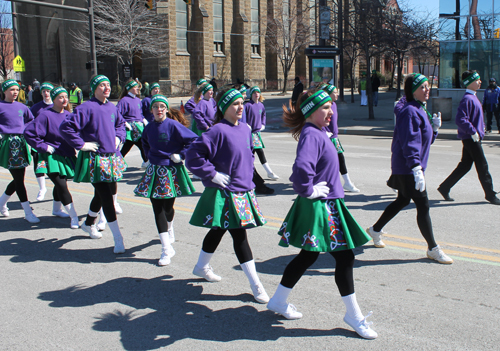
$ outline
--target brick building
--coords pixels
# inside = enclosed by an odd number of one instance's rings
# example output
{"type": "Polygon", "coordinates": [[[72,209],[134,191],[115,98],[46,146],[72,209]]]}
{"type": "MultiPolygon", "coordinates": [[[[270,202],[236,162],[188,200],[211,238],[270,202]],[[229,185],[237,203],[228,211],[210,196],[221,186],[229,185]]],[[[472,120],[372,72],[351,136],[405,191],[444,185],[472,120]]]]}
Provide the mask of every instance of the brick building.
{"type": "MultiPolygon", "coordinates": [[[[159,81],[164,92],[168,95],[191,94],[195,80],[202,78],[210,78],[215,75],[219,86],[231,82],[243,81],[249,85],[258,85],[265,89],[279,89],[283,83],[283,74],[278,57],[267,48],[265,39],[268,16],[273,16],[276,8],[286,6],[295,10],[303,6],[315,6],[315,0],[195,0],[189,5],[182,0],[156,0],[154,10],[163,17],[162,30],[167,30],[167,54],[159,59],[143,56],[134,58],[132,76],[148,82],[159,81]]],[[[67,85],[75,80],[84,90],[88,89],[90,71],[85,68],[85,64],[91,59],[89,54],[73,49],[70,31],[81,28],[86,22],[76,12],[28,4],[16,3],[19,48],[20,54],[26,62],[26,71],[22,75],[22,80],[28,84],[35,78],[41,81],[48,80],[67,85]],[[23,14],[36,15],[29,18],[23,14]]],[[[115,59],[98,52],[99,73],[106,74],[115,85],[120,70],[115,59]]],[[[307,60],[300,53],[290,71],[287,84],[289,88],[293,87],[293,78],[298,75],[304,79],[307,71],[307,60]]],[[[87,8],[87,0],[43,0],[47,2],[87,8]]],[[[315,44],[315,30],[311,30],[311,45],[315,44]]]]}

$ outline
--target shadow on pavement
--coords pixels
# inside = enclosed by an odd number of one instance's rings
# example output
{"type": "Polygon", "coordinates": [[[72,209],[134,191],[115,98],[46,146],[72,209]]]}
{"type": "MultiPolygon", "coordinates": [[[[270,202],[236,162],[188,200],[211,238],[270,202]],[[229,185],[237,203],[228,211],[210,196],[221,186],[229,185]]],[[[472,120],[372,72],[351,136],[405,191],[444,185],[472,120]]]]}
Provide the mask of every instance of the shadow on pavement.
{"type": "Polygon", "coordinates": [[[103,332],[120,332],[122,345],[125,350],[150,350],[172,345],[178,340],[189,339],[224,342],[236,340],[252,340],[261,341],[276,340],[283,337],[307,337],[340,335],[348,337],[358,337],[354,332],[346,329],[338,328],[331,330],[324,330],[297,328],[286,328],[290,322],[283,323],[277,320],[277,315],[270,311],[259,311],[251,305],[217,310],[213,310],[204,305],[202,301],[249,301],[249,294],[232,295],[217,295],[203,294],[203,285],[198,285],[198,281],[189,279],[183,280],[173,280],[170,275],[148,279],[129,277],[117,278],[93,287],[72,286],[65,289],[45,292],[39,295],[39,300],[50,301],[49,307],[80,307],[110,303],[119,303],[134,309],[120,308],[97,316],[92,329],[103,332]],[[137,311],[150,308],[155,311],[137,311]]]}

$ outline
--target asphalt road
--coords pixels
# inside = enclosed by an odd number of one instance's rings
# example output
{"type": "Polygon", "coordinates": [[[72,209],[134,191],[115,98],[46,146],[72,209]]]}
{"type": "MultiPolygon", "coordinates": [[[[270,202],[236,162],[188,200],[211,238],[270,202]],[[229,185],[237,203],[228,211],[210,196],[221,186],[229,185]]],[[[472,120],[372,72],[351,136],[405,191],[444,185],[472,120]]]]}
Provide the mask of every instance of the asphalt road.
{"type": "MultiPolygon", "coordinates": [[[[31,167],[27,174],[27,188],[35,213],[42,219],[39,225],[31,225],[23,219],[23,212],[15,194],[9,204],[11,217],[0,219],[0,264],[1,270],[0,309],[0,350],[149,350],[165,348],[179,350],[366,350],[495,350],[500,343],[498,324],[500,317],[500,251],[498,243],[498,208],[486,202],[474,169],[452,190],[455,203],[442,202],[436,188],[458,163],[461,153],[461,142],[449,140],[437,140],[433,146],[426,178],[431,204],[431,213],[436,239],[455,261],[454,265],[441,265],[426,258],[424,242],[417,228],[414,204],[410,205],[387,225],[386,249],[378,249],[369,244],[356,250],[355,285],[359,304],[365,314],[373,310],[373,327],[380,335],[375,341],[362,340],[342,320],[345,310],[334,282],[334,262],[329,255],[322,255],[296,286],[289,299],[304,315],[303,319],[292,321],[284,320],[253,300],[248,282],[235,257],[230,236],[224,237],[211,262],[214,269],[224,279],[219,283],[208,283],[191,274],[206,230],[188,225],[188,221],[204,186],[195,181],[196,195],[178,198],[175,207],[176,255],[168,267],[157,267],[160,245],[150,204],[147,199],[135,197],[133,191],[141,176],[139,152],[134,148],[126,159],[130,167],[119,187],[119,200],[124,212],[118,220],[124,234],[127,251],[124,255],[113,255],[111,232],[107,228],[101,240],[90,240],[82,230],[69,230],[69,219],[53,218],[50,193],[43,202],[34,202],[38,189],[31,167]]],[[[249,238],[261,279],[270,296],[274,293],[285,267],[298,251],[294,248],[285,249],[278,246],[279,237],[276,233],[295,196],[289,180],[297,143],[286,132],[266,131],[263,135],[268,161],[281,180],[267,182],[277,190],[273,196],[259,196],[258,200],[268,223],[265,227],[249,230],[249,238]]],[[[390,138],[346,135],[341,138],[351,179],[362,192],[358,194],[346,194],[346,204],[363,227],[372,225],[395,196],[385,183],[390,174],[390,138]]],[[[91,185],[70,183],[78,214],[83,221],[92,193],[91,185]]],[[[500,143],[486,142],[484,146],[494,181],[500,191],[500,143]]],[[[2,168],[0,172],[0,189],[5,189],[11,175],[2,168]]],[[[263,168],[257,164],[258,171],[264,176],[263,168]]]]}

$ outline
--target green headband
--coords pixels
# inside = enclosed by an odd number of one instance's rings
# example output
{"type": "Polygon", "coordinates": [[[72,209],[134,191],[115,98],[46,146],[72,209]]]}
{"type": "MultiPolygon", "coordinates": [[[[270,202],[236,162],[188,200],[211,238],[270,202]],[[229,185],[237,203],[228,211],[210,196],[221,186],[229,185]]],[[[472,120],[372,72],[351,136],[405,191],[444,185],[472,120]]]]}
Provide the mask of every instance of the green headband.
{"type": "Polygon", "coordinates": [[[250,97],[252,96],[254,92],[258,92],[261,93],[261,91],[259,87],[257,86],[255,86],[251,88],[250,91],[250,97]]]}
{"type": "Polygon", "coordinates": [[[336,88],[334,85],[329,84],[328,86],[327,84],[327,86],[322,89],[325,90],[329,95],[333,93],[336,88]]]}
{"type": "Polygon", "coordinates": [[[156,88],[160,89],[160,87],[159,83],[153,83],[150,88],[151,91],[156,88]]]}
{"type": "Polygon", "coordinates": [[[54,100],[59,94],[64,93],[68,93],[66,89],[62,87],[59,87],[52,89],[50,93],[51,99],[54,100]]]}
{"type": "Polygon", "coordinates": [[[4,92],[9,88],[15,85],[16,86],[19,88],[20,88],[19,84],[13,79],[8,79],[2,83],[2,92],[4,92]]]}
{"type": "Polygon", "coordinates": [[[247,88],[244,86],[242,86],[239,90],[242,94],[247,91],[247,88]]]}
{"type": "Polygon", "coordinates": [[[163,102],[167,106],[167,110],[169,108],[169,104],[167,99],[165,96],[158,94],[156,95],[155,95],[151,98],[151,102],[150,109],[151,111],[153,108],[153,104],[157,102],[163,102]]]}
{"type": "Polygon", "coordinates": [[[52,91],[54,89],[54,85],[48,82],[45,82],[41,84],[41,86],[40,90],[47,90],[52,91]]]}
{"type": "Polygon", "coordinates": [[[464,80],[462,82],[465,87],[466,87],[472,83],[473,82],[480,79],[480,75],[476,72],[475,72],[472,74],[464,80]]]}
{"type": "Polygon", "coordinates": [[[323,90],[319,90],[308,97],[305,101],[301,103],[300,108],[303,114],[305,119],[311,116],[312,113],[316,111],[316,110],[327,102],[332,100],[330,96],[323,90]]]}
{"type": "Polygon", "coordinates": [[[239,98],[243,99],[242,95],[238,90],[234,89],[230,89],[221,97],[217,104],[223,115],[225,113],[227,109],[233,102],[239,98]]]}
{"type": "Polygon", "coordinates": [[[91,96],[93,96],[96,88],[103,82],[108,81],[106,82],[110,83],[110,81],[106,76],[102,75],[98,75],[92,79],[90,83],[91,96]]]}
{"type": "Polygon", "coordinates": [[[210,84],[206,84],[203,88],[201,92],[203,96],[204,94],[205,96],[205,92],[206,94],[209,90],[213,89],[213,86],[210,84]]]}
{"type": "Polygon", "coordinates": [[[196,83],[196,86],[199,86],[203,84],[203,83],[207,83],[207,80],[202,78],[203,79],[199,79],[196,83]]]}
{"type": "Polygon", "coordinates": [[[412,85],[412,93],[414,93],[424,82],[428,81],[427,77],[421,74],[415,74],[412,85]]]}
{"type": "Polygon", "coordinates": [[[125,87],[125,88],[127,91],[134,87],[138,85],[138,84],[135,80],[131,80],[133,81],[128,82],[125,87]]]}

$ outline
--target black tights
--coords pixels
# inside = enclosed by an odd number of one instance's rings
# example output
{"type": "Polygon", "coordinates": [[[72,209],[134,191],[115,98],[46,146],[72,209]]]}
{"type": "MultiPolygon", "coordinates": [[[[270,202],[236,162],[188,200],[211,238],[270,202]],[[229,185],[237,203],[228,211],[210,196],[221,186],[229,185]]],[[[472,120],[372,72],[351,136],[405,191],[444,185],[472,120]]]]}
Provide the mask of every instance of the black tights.
{"type": "Polygon", "coordinates": [[[175,212],[174,208],[175,196],[174,198],[164,199],[156,199],[150,198],[152,205],[155,218],[156,225],[159,233],[164,233],[168,231],[168,222],[172,222],[175,212]]]}
{"type": "MultiPolygon", "coordinates": [[[[236,229],[228,229],[233,239],[233,245],[235,253],[240,264],[247,262],[253,259],[253,257],[247,238],[246,230],[241,228],[236,229]]],[[[207,234],[204,239],[202,247],[202,250],[207,253],[214,253],[218,246],[222,238],[226,231],[225,229],[217,228],[212,228],[207,234]]]]}
{"type": "Polygon", "coordinates": [[[133,145],[135,145],[139,148],[141,155],[142,158],[144,162],[148,161],[147,157],[144,152],[142,144],[142,139],[139,139],[139,140],[135,142],[128,140],[125,141],[121,150],[122,157],[125,157],[128,152],[129,152],[133,145]]]}
{"type": "Polygon", "coordinates": [[[338,153],[339,165],[339,167],[341,175],[344,175],[348,173],[346,166],[345,159],[343,153],[338,153]]]}
{"type": "Polygon", "coordinates": [[[16,192],[18,196],[21,203],[28,201],[27,193],[24,182],[26,168],[21,168],[19,169],[13,169],[9,170],[13,178],[13,180],[8,185],[5,191],[6,195],[11,196],[16,192]]]}
{"type": "Polygon", "coordinates": [[[393,218],[405,207],[413,200],[416,206],[417,214],[417,223],[422,234],[428,245],[429,249],[436,247],[437,243],[435,242],[433,232],[431,220],[429,213],[430,206],[429,205],[428,197],[412,197],[414,198],[405,197],[399,192],[395,201],[388,205],[379,219],[372,228],[379,233],[385,225],[393,218]]]}
{"type": "Polygon", "coordinates": [[[257,153],[260,163],[263,164],[267,163],[266,156],[265,158],[264,150],[262,149],[254,149],[253,152],[256,153],[257,153]]]}
{"type": "MultiPolygon", "coordinates": [[[[113,188],[116,188],[116,182],[109,183],[103,182],[98,183],[91,183],[94,187],[94,196],[90,204],[90,210],[95,213],[99,212],[102,206],[102,208],[105,216],[108,222],[112,222],[116,221],[116,214],[114,206],[113,197],[113,188]]],[[[88,214],[86,219],[85,224],[89,226],[94,224],[96,217],[89,216],[88,214]]]]}
{"type": "Polygon", "coordinates": [[[68,189],[67,185],[67,181],[66,177],[61,177],[59,173],[51,173],[47,175],[54,184],[53,195],[53,201],[59,201],[65,206],[73,202],[72,197],[68,189]]]}
{"type": "MultiPolygon", "coordinates": [[[[352,250],[343,250],[339,251],[329,252],[334,258],[336,262],[335,275],[335,281],[341,296],[346,296],[354,293],[354,287],[353,274],[354,260],[355,256],[352,250]]],[[[300,252],[286,267],[280,284],[287,288],[293,288],[305,272],[317,259],[319,255],[319,252],[314,252],[302,250],[300,252]]]]}

